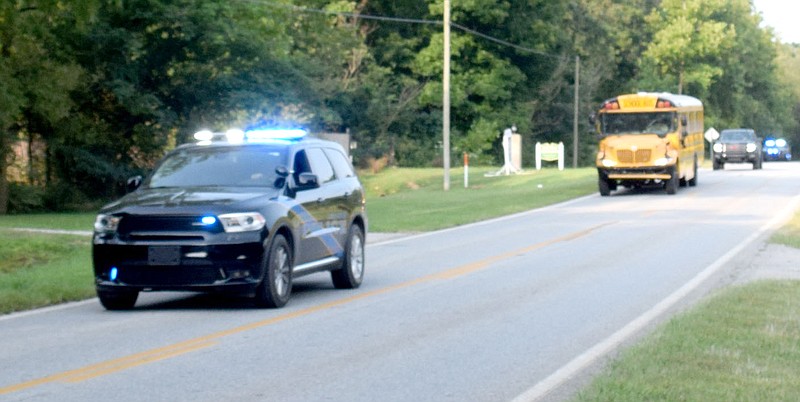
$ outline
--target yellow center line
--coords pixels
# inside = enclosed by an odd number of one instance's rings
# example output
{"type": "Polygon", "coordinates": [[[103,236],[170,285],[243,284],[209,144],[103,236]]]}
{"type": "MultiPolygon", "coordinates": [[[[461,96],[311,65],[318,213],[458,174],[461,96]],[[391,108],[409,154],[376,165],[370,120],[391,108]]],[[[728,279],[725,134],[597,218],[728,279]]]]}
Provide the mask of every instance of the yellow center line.
{"type": "Polygon", "coordinates": [[[557,243],[570,241],[587,235],[596,230],[610,224],[606,223],[587,229],[491,257],[468,264],[394,285],[358,294],[274,317],[162,347],[103,362],[21,383],[0,388],[0,396],[54,382],[66,382],[75,383],[150,363],[178,356],[215,345],[219,339],[229,336],[271,325],[368,298],[425,283],[440,280],[446,280],[470,274],[489,267],[495,263],[557,243]]]}

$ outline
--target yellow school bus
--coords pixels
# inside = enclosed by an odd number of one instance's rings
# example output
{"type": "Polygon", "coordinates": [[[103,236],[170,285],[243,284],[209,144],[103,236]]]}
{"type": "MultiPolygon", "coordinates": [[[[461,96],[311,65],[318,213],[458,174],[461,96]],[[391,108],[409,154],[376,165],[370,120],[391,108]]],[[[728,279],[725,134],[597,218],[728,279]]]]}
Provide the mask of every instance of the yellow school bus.
{"type": "Polygon", "coordinates": [[[704,160],[704,148],[703,103],[698,99],[690,96],[665,93],[639,93],[622,95],[606,100],[593,118],[593,123],[600,136],[599,147],[596,161],[599,191],[602,196],[607,196],[619,186],[636,187],[655,185],[662,185],[668,194],[675,194],[679,186],[696,186],[698,178],[698,167],[704,160]]]}

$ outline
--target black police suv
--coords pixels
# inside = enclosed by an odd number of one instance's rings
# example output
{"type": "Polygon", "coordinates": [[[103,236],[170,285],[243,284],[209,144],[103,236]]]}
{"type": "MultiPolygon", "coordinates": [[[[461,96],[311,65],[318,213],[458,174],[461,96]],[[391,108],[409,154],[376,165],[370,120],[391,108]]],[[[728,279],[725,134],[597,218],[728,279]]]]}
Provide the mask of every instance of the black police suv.
{"type": "Polygon", "coordinates": [[[129,181],[130,193],[100,210],[94,226],[93,261],[97,296],[106,310],[132,309],[140,291],[187,291],[239,293],[251,296],[259,307],[282,307],[290,299],[293,277],[329,270],[335,288],[357,288],[362,282],[365,265],[364,252],[367,222],[363,189],[342,147],[333,142],[312,138],[299,130],[256,130],[248,132],[232,130],[221,140],[219,135],[204,130],[194,136],[202,142],[180,146],[165,156],[147,178],[136,177],[129,181]]]}

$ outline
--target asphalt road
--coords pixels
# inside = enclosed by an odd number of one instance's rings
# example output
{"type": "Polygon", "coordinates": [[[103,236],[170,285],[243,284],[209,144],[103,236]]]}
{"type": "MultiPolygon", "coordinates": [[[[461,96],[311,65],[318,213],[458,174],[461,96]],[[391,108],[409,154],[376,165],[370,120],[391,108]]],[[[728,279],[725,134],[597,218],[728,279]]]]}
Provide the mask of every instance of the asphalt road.
{"type": "Polygon", "coordinates": [[[680,188],[677,195],[667,196],[663,190],[618,191],[610,197],[591,196],[547,208],[453,229],[370,243],[367,248],[367,270],[364,285],[356,290],[334,290],[326,273],[297,280],[292,300],[281,310],[259,310],[243,299],[180,294],[143,294],[132,312],[107,312],[94,300],[0,318],[0,400],[7,401],[472,401],[559,400],[573,393],[618,349],[650,330],[653,325],[711,290],[732,282],[738,274],[737,261],[748,253],[797,206],[800,192],[800,163],[768,163],[758,172],[743,164],[720,171],[701,170],[697,187],[680,188]]]}

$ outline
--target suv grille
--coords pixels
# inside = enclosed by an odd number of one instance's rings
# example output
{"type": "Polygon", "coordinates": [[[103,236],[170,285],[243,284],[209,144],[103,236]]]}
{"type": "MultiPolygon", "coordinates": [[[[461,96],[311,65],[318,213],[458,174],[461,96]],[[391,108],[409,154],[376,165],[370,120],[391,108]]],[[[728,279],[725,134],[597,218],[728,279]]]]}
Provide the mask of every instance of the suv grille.
{"type": "Polygon", "coordinates": [[[120,272],[119,280],[127,285],[142,286],[169,286],[192,285],[210,285],[219,280],[223,279],[217,268],[211,267],[175,266],[163,267],[159,266],[151,267],[136,267],[136,269],[121,269],[120,272]]]}
{"type": "Polygon", "coordinates": [[[210,226],[204,226],[200,224],[201,216],[166,216],[162,217],[142,216],[125,216],[120,222],[118,232],[123,235],[128,235],[132,233],[140,234],[149,233],[155,236],[160,232],[192,232],[196,233],[200,231],[216,233],[223,232],[218,222],[210,226]]]}

